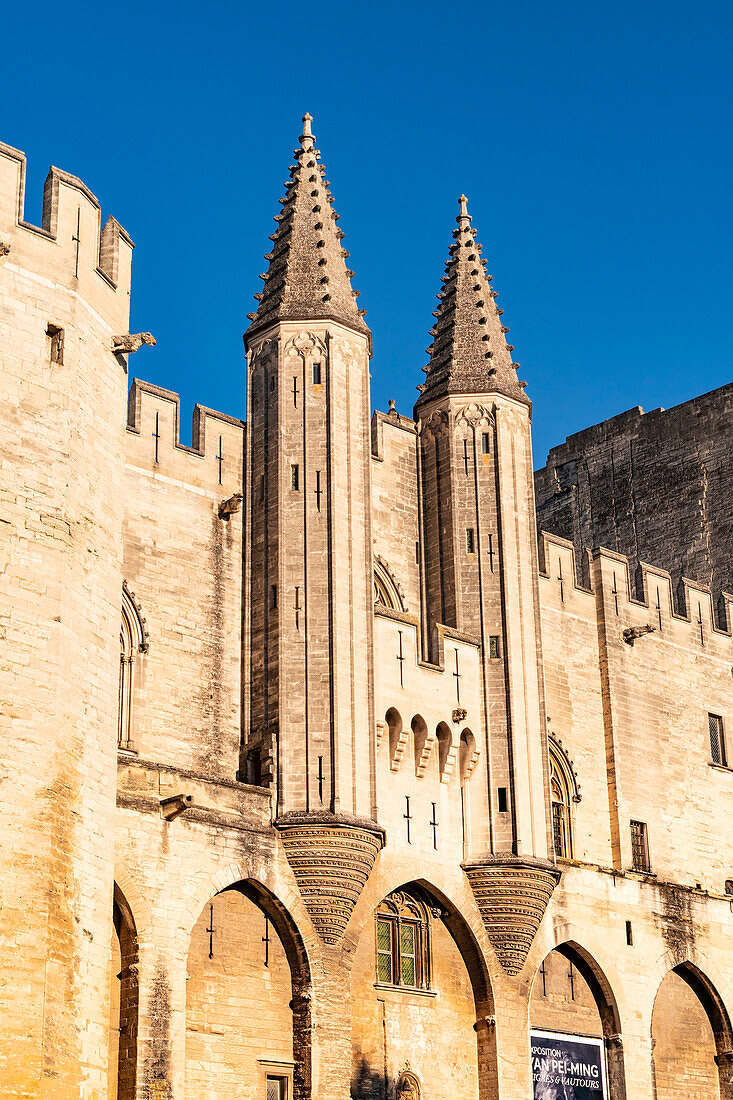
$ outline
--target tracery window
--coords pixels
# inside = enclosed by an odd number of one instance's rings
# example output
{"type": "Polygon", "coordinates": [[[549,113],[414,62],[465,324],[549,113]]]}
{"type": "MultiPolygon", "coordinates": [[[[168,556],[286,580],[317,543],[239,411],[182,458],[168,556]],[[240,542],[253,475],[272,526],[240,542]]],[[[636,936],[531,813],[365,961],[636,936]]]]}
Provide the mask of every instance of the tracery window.
{"type": "Polygon", "coordinates": [[[423,903],[407,893],[396,892],[386,897],[376,911],[376,962],[378,983],[407,988],[429,990],[431,978],[429,914],[423,903]]]}
{"type": "Polygon", "coordinates": [[[118,747],[130,751],[135,751],[133,736],[133,709],[136,675],[138,668],[138,656],[147,652],[148,644],[145,622],[133,595],[124,582],[123,587],[120,638],[120,668],[118,718],[118,747]]]}
{"type": "Polygon", "coordinates": [[[573,855],[572,817],[572,803],[581,801],[576,777],[571,764],[561,746],[552,737],[549,743],[551,815],[554,853],[557,857],[570,859],[573,855]]]}

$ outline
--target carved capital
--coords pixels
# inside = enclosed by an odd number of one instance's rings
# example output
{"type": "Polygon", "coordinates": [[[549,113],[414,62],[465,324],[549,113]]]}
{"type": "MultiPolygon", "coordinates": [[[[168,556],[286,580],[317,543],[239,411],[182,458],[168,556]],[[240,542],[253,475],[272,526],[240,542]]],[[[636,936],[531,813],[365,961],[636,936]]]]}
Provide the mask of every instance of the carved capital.
{"type": "Polygon", "coordinates": [[[552,893],[560,878],[560,871],[548,861],[511,856],[504,858],[492,858],[463,865],[483,920],[489,938],[504,969],[511,975],[518,974],[522,969],[552,893]]]}

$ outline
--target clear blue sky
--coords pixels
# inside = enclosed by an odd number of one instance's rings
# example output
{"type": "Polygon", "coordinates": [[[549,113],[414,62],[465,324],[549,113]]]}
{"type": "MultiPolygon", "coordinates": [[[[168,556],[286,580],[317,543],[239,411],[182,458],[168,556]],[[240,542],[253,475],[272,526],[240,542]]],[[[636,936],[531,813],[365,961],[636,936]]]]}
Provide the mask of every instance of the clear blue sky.
{"type": "Polygon", "coordinates": [[[374,342],[372,399],[378,409],[393,395],[401,412],[411,412],[460,193],[465,189],[534,408],[536,465],[567,434],[634,405],[667,407],[731,380],[733,4],[724,2],[510,0],[504,4],[421,2],[203,3],[131,0],[126,4],[40,3],[5,10],[0,75],[0,137],[29,155],[27,217],[39,219],[42,184],[49,162],[80,176],[136,240],[131,330],[152,330],[159,342],[130,360],[135,374],[181,393],[187,436],[193,401],[244,415],[244,371],[241,335],[256,292],[302,113],[311,111],[374,342]]]}

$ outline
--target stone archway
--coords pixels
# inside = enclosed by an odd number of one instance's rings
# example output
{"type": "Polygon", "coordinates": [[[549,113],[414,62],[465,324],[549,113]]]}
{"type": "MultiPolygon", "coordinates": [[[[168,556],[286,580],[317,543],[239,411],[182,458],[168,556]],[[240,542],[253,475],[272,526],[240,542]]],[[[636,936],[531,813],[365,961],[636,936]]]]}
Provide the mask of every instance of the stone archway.
{"type": "Polygon", "coordinates": [[[702,970],[689,960],[671,967],[662,980],[656,993],[652,1015],[652,1070],[656,1100],[733,1100],[733,1033],[728,1013],[717,989],[702,970]]]}
{"type": "Polygon", "coordinates": [[[467,922],[450,900],[426,880],[415,880],[390,891],[365,920],[354,955],[352,970],[352,1033],[353,1065],[351,1094],[354,1100],[379,1100],[396,1095],[415,1096],[428,1095],[434,1100],[492,1100],[498,1097],[493,999],[489,978],[481,950],[467,922]],[[391,977],[385,954],[391,949],[394,960],[391,977]],[[418,951],[425,952],[422,964],[415,961],[418,951]],[[407,977],[402,966],[407,959],[407,977]]]}
{"type": "Polygon", "coordinates": [[[615,996],[606,975],[593,956],[579,944],[573,941],[566,941],[559,944],[546,955],[534,977],[530,1005],[530,1027],[544,1030],[596,1037],[604,1040],[610,1100],[627,1100],[620,1016],[615,996]]]}
{"type": "Polygon", "coordinates": [[[136,1093],[138,1016],[139,1004],[138,939],[135,921],[129,904],[119,885],[115,882],[113,900],[113,924],[111,952],[109,1055],[108,1064],[108,1100],[134,1100],[136,1093]]]}
{"type": "Polygon", "coordinates": [[[186,1097],[192,1100],[252,1100],[268,1094],[269,1084],[282,1083],[283,1094],[296,1100],[309,1100],[311,1089],[311,1036],[310,969],[303,941],[286,907],[259,882],[248,879],[224,887],[205,904],[190,934],[186,991],[186,1097]]]}

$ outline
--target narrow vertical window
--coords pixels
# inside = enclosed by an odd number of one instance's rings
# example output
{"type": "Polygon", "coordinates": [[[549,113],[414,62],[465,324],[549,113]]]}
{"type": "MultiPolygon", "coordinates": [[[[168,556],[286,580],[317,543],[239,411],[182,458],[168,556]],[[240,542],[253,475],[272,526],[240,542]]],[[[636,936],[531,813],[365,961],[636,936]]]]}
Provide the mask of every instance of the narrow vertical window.
{"type": "Polygon", "coordinates": [[[648,873],[650,869],[647,828],[646,823],[632,820],[630,824],[632,852],[632,866],[634,870],[644,873],[648,873]]]}
{"type": "Polygon", "coordinates": [[[322,378],[321,369],[321,362],[313,362],[313,385],[321,385],[322,378]]]}
{"type": "Polygon", "coordinates": [[[499,636],[490,636],[489,643],[489,655],[490,659],[499,659],[500,655],[499,642],[499,636]]]}
{"type": "Polygon", "coordinates": [[[628,946],[633,946],[633,934],[632,925],[631,921],[626,920],[626,941],[628,946]]]}
{"type": "Polygon", "coordinates": [[[273,375],[270,378],[270,392],[274,392],[276,388],[276,377],[277,376],[273,375]]]}
{"type": "Polygon", "coordinates": [[[481,441],[481,449],[483,455],[489,455],[489,433],[483,431],[481,441]]]}
{"type": "Polygon", "coordinates": [[[498,813],[504,813],[508,812],[507,788],[503,787],[498,787],[498,813]]]}
{"type": "Polygon", "coordinates": [[[708,713],[708,723],[712,763],[725,766],[727,763],[727,758],[722,717],[708,713]]]}
{"type": "Polygon", "coordinates": [[[277,585],[270,585],[270,609],[273,610],[277,608],[277,585]]]}
{"type": "Polygon", "coordinates": [[[291,489],[295,491],[299,490],[299,464],[291,464],[291,489]]]}
{"type": "Polygon", "coordinates": [[[475,554],[475,538],[474,529],[466,529],[466,549],[468,554],[475,554]]]}
{"type": "Polygon", "coordinates": [[[50,345],[49,357],[51,363],[63,364],[64,334],[64,330],[50,322],[47,327],[46,334],[49,339],[50,345]]]}

